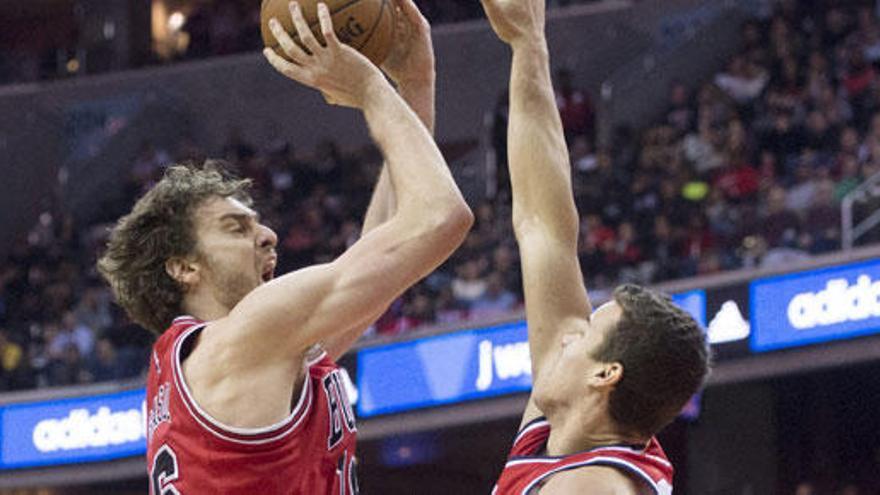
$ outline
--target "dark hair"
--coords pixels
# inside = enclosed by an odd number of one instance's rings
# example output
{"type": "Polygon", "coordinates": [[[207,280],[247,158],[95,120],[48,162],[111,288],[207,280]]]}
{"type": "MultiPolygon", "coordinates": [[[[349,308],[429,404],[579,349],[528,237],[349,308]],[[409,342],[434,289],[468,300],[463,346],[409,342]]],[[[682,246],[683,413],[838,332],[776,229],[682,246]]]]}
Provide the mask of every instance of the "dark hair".
{"type": "Polygon", "coordinates": [[[596,360],[608,363],[619,362],[623,367],[623,376],[610,395],[610,415],[625,430],[646,436],[654,435],[676,417],[687,402],[700,388],[709,372],[710,352],[704,332],[691,316],[673,303],[669,297],[660,293],[634,285],[623,285],[614,290],[613,297],[622,310],[622,315],[615,328],[610,331],[595,355],[596,360]]]}
{"type": "Polygon", "coordinates": [[[193,255],[196,248],[195,224],[193,213],[199,206],[212,197],[233,197],[250,205],[251,199],[248,193],[251,181],[238,179],[227,173],[224,162],[207,161],[202,165],[187,164],[168,167],[162,180],[138,200],[129,214],[121,218],[111,231],[106,250],[98,262],[98,270],[111,286],[117,301],[133,321],[160,335],[180,313],[184,288],[166,273],[165,264],[171,258],[193,255]]]}

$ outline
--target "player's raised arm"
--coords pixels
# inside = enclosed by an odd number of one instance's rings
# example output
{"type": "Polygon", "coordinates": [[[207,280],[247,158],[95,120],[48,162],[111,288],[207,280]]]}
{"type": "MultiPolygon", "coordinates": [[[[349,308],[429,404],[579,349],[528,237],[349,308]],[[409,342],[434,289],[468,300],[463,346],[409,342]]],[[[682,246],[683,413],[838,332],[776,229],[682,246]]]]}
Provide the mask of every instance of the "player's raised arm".
{"type": "Polygon", "coordinates": [[[545,36],[545,0],[481,0],[495,33],[513,49],[510,89],[510,111],[508,135],[509,166],[512,185],[514,229],[521,253],[526,312],[534,378],[540,374],[543,363],[560,342],[561,334],[585,326],[591,310],[577,258],[578,216],[573,198],[568,151],[551,83],[548,48],[545,36]]]}
{"type": "MultiPolygon", "coordinates": [[[[433,136],[435,123],[435,112],[436,82],[435,61],[430,26],[415,4],[413,0],[394,0],[398,8],[394,45],[391,52],[382,65],[382,69],[397,86],[398,92],[428,130],[433,136]]],[[[362,230],[364,235],[389,219],[396,210],[396,196],[386,163],[383,167],[364,219],[362,230]]]]}
{"type": "MultiPolygon", "coordinates": [[[[394,47],[382,65],[383,70],[397,86],[398,92],[433,136],[435,117],[435,61],[429,24],[412,0],[395,0],[399,9],[396,16],[397,24],[395,31],[394,47]]],[[[387,164],[383,164],[380,174],[365,215],[362,227],[361,236],[365,235],[391,218],[396,211],[397,200],[387,164]]],[[[334,359],[342,356],[373,322],[369,321],[366,325],[359,325],[344,333],[325,340],[323,346],[334,359]]]]}
{"type": "Polygon", "coordinates": [[[293,11],[293,19],[309,55],[273,22],[273,32],[292,62],[286,62],[269,49],[265,54],[274,67],[289,77],[321,91],[330,102],[362,109],[374,139],[386,157],[390,179],[396,193],[398,207],[391,219],[371,231],[334,262],[305,269],[279,278],[254,290],[236,306],[225,320],[214,325],[229,328],[225,334],[233,339],[246,338],[250,344],[245,352],[253,359],[297,359],[308,347],[375,319],[393,299],[444,261],[463,240],[474,219],[456,186],[443,158],[426,128],[375,67],[363,56],[336,40],[326,5],[319,5],[321,28],[328,45],[322,47],[309,30],[297,6],[293,11]],[[242,331],[264,339],[235,336],[242,331]]]}

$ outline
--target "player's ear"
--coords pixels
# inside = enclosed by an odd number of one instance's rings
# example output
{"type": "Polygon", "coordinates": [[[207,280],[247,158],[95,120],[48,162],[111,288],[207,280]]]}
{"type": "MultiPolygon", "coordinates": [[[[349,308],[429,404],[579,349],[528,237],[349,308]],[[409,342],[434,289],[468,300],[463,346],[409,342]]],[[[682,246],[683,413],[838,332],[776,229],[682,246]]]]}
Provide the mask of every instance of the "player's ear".
{"type": "Polygon", "coordinates": [[[198,264],[192,259],[181,257],[172,257],[165,261],[165,270],[167,274],[184,288],[184,292],[189,287],[193,286],[198,282],[200,273],[198,264]]]}
{"type": "Polygon", "coordinates": [[[591,377],[591,382],[594,386],[602,388],[612,388],[622,379],[624,370],[622,364],[618,362],[612,363],[600,363],[591,377]]]}

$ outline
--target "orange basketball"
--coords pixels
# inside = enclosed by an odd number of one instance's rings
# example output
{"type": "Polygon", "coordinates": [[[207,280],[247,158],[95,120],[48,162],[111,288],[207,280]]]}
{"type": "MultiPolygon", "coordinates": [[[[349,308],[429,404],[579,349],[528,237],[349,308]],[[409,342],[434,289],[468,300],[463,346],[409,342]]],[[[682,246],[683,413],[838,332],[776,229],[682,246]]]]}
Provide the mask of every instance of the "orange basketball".
{"type": "MultiPolygon", "coordinates": [[[[383,62],[391,49],[395,31],[395,7],[391,0],[322,0],[327,6],[331,14],[335,32],[339,40],[355,48],[377,65],[383,62]]],[[[261,31],[264,44],[273,49],[282,57],[286,57],[268,26],[268,21],[274,17],[278,19],[286,31],[291,34],[293,39],[298,42],[289,8],[289,0],[263,0],[261,10],[261,31]]],[[[323,43],[317,12],[318,0],[298,0],[306,21],[318,40],[323,43]]]]}

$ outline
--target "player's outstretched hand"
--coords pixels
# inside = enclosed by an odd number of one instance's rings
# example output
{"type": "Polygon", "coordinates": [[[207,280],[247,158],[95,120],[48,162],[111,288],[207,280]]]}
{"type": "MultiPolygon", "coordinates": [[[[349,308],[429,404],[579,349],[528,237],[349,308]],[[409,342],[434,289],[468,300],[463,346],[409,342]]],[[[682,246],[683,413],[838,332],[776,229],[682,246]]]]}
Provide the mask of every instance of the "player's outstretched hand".
{"type": "Polygon", "coordinates": [[[502,41],[514,47],[518,44],[540,42],[544,40],[546,0],[480,0],[494,31],[502,41]]]}
{"type": "Polygon", "coordinates": [[[332,104],[362,109],[371,87],[378,84],[388,84],[376,66],[360,53],[339,41],[334,31],[329,10],[324,2],[318,5],[318,16],[325,43],[322,44],[316,39],[303,16],[301,8],[297,2],[291,2],[291,14],[298,37],[303,46],[298,45],[283,28],[277,19],[270,19],[269,26],[273,35],[290,61],[286,60],[269,48],[264,49],[263,54],[275,69],[286,76],[305,85],[319,90],[328,102],[332,104]]]}
{"type": "Polygon", "coordinates": [[[428,22],[419,10],[413,0],[395,0],[396,16],[395,37],[392,50],[381,66],[384,71],[397,85],[432,81],[435,76],[435,61],[430,26],[428,22]]]}

